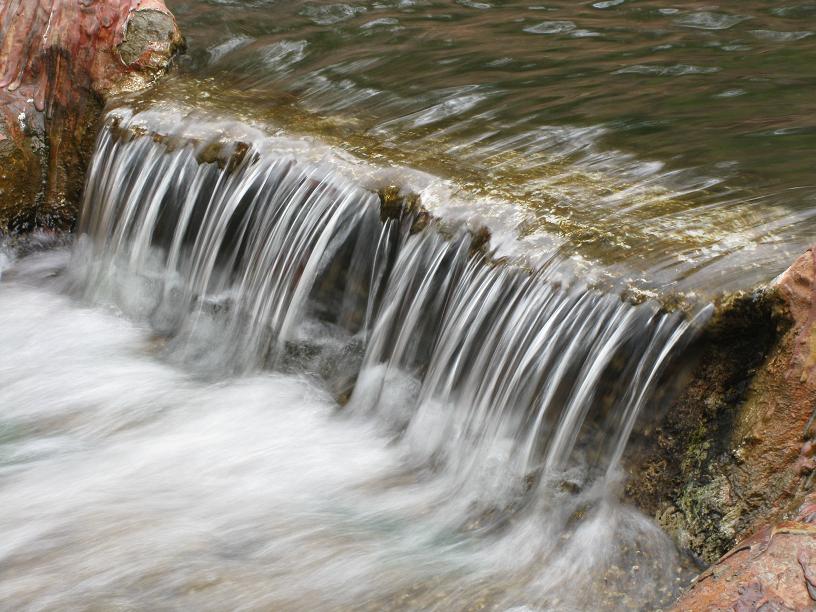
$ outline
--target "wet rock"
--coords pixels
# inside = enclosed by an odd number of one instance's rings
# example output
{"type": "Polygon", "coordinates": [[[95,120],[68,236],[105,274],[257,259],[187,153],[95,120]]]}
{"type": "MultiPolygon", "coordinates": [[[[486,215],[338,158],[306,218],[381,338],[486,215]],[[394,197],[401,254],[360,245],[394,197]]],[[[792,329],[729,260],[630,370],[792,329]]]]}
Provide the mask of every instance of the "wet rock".
{"type": "Polygon", "coordinates": [[[70,228],[76,219],[86,168],[103,104],[115,95],[147,87],[168,68],[174,55],[184,43],[172,16],[161,0],[4,0],[0,5],[0,175],[0,233],[30,230],[35,227],[70,228]]]}
{"type": "Polygon", "coordinates": [[[811,495],[803,503],[793,519],[766,526],[741,542],[696,579],[691,587],[674,606],[673,610],[816,610],[816,495],[811,495]]]}
{"type": "Polygon", "coordinates": [[[381,204],[381,220],[384,221],[388,219],[401,219],[407,214],[411,214],[417,211],[422,211],[418,198],[415,194],[404,195],[398,186],[394,185],[390,185],[379,190],[378,193],[381,204]]]}
{"type": "Polygon", "coordinates": [[[733,545],[736,535],[732,518],[725,469],[734,459],[731,447],[733,431],[741,409],[748,395],[751,380],[768,357],[788,324],[783,301],[775,290],[730,296],[718,305],[718,310],[688,356],[689,363],[696,365],[689,371],[676,370],[671,374],[681,382],[681,390],[658,420],[644,426],[640,437],[633,438],[633,446],[640,451],[632,459],[627,492],[642,508],[655,517],[664,529],[674,537],[680,546],[690,550],[705,563],[713,562],[733,545]]]}
{"type": "Polygon", "coordinates": [[[810,249],[768,288],[751,294],[734,296],[724,302],[697,347],[698,362],[683,390],[659,421],[647,426],[640,442],[644,450],[632,460],[628,493],[683,545],[706,563],[713,563],[737,542],[750,536],[760,527],[788,517],[812,489],[814,476],[816,388],[816,258],[810,249]]]}
{"type": "Polygon", "coordinates": [[[6,125],[4,118],[0,115],[0,225],[12,224],[17,227],[30,225],[33,220],[33,212],[42,188],[41,144],[35,139],[16,136],[12,130],[19,130],[19,126],[6,125]],[[19,202],[29,202],[32,206],[18,206],[19,202]]]}

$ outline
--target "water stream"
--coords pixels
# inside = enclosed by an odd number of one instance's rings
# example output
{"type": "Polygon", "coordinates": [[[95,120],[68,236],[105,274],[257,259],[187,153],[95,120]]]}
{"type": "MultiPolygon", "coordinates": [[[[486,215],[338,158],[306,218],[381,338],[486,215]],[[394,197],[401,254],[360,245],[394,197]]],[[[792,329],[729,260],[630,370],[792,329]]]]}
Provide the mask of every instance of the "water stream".
{"type": "Polygon", "coordinates": [[[768,281],[813,237],[816,196],[806,154],[813,149],[811,54],[816,43],[813,3],[742,2],[738,10],[699,5],[676,7],[662,0],[532,4],[509,1],[360,0],[348,3],[262,0],[178,0],[170,3],[191,46],[177,71],[151,92],[119,99],[105,119],[89,168],[80,225],[71,237],[39,234],[0,243],[0,608],[18,610],[605,610],[666,608],[698,568],[621,495],[627,446],[641,419],[664,408],[687,348],[710,315],[712,294],[768,281]]]}
{"type": "MultiPolygon", "coordinates": [[[[816,74],[811,65],[816,49],[816,4],[809,0],[743,0],[737,4],[643,0],[572,1],[474,0],[176,0],[173,7],[191,46],[177,76],[164,84],[156,98],[204,107],[223,115],[271,121],[286,130],[313,134],[374,163],[393,162],[443,177],[464,192],[456,208],[484,218],[521,238],[531,251],[556,248],[608,266],[616,276],[657,286],[662,291],[703,293],[746,288],[774,277],[813,240],[816,230],[816,195],[812,159],[816,138],[816,74]]],[[[426,203],[452,209],[449,198],[427,196],[426,203]]]]}
{"type": "Polygon", "coordinates": [[[651,300],[634,301],[575,276],[568,260],[555,256],[533,269],[522,261],[499,260],[473,227],[430,217],[408,197],[391,202],[361,185],[339,157],[303,158],[286,138],[259,136],[248,144],[222,146],[214,156],[214,143],[143,134],[144,115],[114,114],[99,137],[77,238],[68,244],[36,243],[5,251],[0,296],[1,382],[0,495],[4,540],[0,553],[0,604],[26,608],[275,609],[575,609],[661,606],[669,602],[691,569],[653,522],[619,501],[620,460],[633,426],[670,364],[711,310],[672,311],[651,300]]]}

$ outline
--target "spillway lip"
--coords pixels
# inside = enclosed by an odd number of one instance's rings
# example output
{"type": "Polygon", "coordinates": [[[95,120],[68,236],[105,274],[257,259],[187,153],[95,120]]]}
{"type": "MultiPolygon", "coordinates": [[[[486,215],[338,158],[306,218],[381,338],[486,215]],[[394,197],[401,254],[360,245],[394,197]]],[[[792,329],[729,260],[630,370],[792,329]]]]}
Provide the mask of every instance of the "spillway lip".
{"type": "MultiPolygon", "coordinates": [[[[604,142],[605,125],[554,125],[538,136],[546,147],[530,158],[512,139],[483,159],[479,144],[415,134],[411,131],[383,131],[375,113],[360,117],[335,110],[321,110],[288,90],[241,89],[213,77],[173,74],[150,92],[120,96],[110,104],[130,107],[137,112],[199,118],[206,124],[241,124],[240,135],[249,131],[310,143],[309,149],[330,148],[332,157],[349,161],[347,171],[359,184],[374,191],[393,183],[421,195],[424,206],[438,216],[490,227],[493,247],[505,254],[535,260],[557,249],[572,260],[577,273],[590,278],[624,279],[643,300],[653,294],[684,294],[686,302],[714,298],[727,291],[750,290],[770,282],[808,239],[803,224],[790,233],[790,212],[753,192],[729,189],[718,176],[710,176],[701,168],[661,171],[661,164],[604,142]],[[550,148],[547,134],[568,149],[550,148]]],[[[484,130],[502,135],[486,116],[484,130]]]]}
{"type": "Polygon", "coordinates": [[[376,165],[313,137],[290,134],[282,130],[270,131],[268,127],[209,115],[194,108],[161,106],[144,109],[122,106],[110,110],[106,116],[104,129],[115,139],[124,142],[146,136],[171,151],[191,146],[199,164],[212,163],[229,174],[245,164],[254,164],[271,157],[288,157],[319,169],[330,169],[362,189],[379,196],[382,219],[407,214],[412,216],[411,234],[430,226],[447,236],[453,236],[464,230],[472,235],[473,254],[479,253],[487,265],[508,265],[534,274],[545,268],[551,281],[565,286],[579,284],[591,289],[616,294],[623,300],[633,304],[649,303],[664,311],[683,311],[692,316],[704,305],[705,300],[693,292],[664,292],[641,279],[633,278],[568,250],[560,237],[550,236],[548,241],[531,244],[520,238],[514,228],[515,219],[490,217],[480,214],[482,199],[461,189],[452,181],[406,166],[376,165]]]}

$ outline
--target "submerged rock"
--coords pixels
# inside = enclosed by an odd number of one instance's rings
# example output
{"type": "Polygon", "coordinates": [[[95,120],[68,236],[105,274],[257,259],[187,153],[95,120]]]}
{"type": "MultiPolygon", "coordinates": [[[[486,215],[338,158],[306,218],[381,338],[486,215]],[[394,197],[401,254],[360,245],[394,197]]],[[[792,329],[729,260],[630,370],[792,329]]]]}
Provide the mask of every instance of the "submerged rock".
{"type": "Polygon", "coordinates": [[[113,95],[147,87],[166,70],[183,41],[174,19],[161,0],[2,0],[0,9],[0,233],[32,229],[39,226],[66,229],[71,227],[76,217],[85,169],[103,104],[113,95]]]}

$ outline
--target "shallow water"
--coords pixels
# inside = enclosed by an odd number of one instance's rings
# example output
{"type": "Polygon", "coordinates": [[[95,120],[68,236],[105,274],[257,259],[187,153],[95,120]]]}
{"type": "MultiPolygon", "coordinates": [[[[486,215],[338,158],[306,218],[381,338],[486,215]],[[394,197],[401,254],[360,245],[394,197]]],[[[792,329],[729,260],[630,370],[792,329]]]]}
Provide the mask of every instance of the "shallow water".
{"type": "Polygon", "coordinates": [[[193,101],[229,116],[264,117],[294,133],[313,133],[375,163],[398,163],[453,180],[471,213],[510,227],[536,250],[554,245],[611,267],[617,275],[650,282],[667,291],[709,291],[744,287],[771,279],[811,241],[816,229],[816,191],[811,160],[816,144],[813,55],[816,51],[816,3],[749,1],[730,6],[649,1],[561,2],[385,0],[333,3],[263,0],[179,0],[172,5],[191,47],[178,81],[170,81],[157,97],[193,101]],[[192,75],[195,85],[182,83],[192,75]]]}

